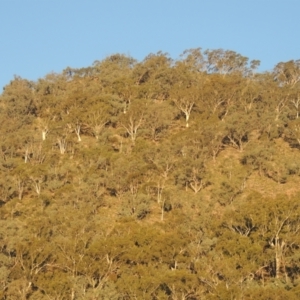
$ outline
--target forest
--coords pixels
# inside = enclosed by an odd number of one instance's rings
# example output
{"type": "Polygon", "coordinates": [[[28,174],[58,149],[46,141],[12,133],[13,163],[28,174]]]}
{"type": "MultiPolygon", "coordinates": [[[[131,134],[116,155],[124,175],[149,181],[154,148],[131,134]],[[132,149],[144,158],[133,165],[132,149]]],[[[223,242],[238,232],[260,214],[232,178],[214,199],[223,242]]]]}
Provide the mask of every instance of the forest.
{"type": "Polygon", "coordinates": [[[35,82],[16,76],[4,87],[0,97],[0,245],[0,300],[93,300],[97,299],[136,300],[261,299],[300,299],[300,60],[280,62],[269,72],[258,72],[260,60],[252,60],[232,50],[195,48],[186,50],[176,60],[163,52],[151,53],[141,61],[123,54],[114,54],[83,68],[66,68],[60,73],[49,73],[35,82]]]}

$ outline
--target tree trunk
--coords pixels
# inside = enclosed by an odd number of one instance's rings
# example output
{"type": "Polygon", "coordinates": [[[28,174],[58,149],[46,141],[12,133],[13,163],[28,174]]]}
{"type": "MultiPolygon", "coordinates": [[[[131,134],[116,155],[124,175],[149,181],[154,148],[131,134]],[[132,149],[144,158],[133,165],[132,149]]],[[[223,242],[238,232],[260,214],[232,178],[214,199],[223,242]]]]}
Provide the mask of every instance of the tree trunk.
{"type": "Polygon", "coordinates": [[[280,278],[281,271],[280,271],[282,263],[283,250],[285,246],[285,242],[283,241],[280,242],[279,237],[275,237],[275,271],[276,275],[275,275],[277,279],[280,278]]]}

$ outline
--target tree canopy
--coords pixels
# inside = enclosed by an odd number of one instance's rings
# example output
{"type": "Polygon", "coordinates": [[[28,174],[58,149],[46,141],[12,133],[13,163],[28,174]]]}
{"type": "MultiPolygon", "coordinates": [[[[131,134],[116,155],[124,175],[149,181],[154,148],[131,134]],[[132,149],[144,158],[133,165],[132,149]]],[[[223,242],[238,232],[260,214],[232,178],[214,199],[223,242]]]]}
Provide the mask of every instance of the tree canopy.
{"type": "Polygon", "coordinates": [[[299,299],[300,295],[300,201],[300,120],[300,75],[299,60],[278,63],[271,72],[257,72],[259,63],[231,50],[197,48],[185,50],[178,60],[171,58],[167,52],[150,53],[142,62],[124,54],[114,54],[85,68],[77,69],[68,67],[60,73],[50,73],[34,82],[17,76],[6,85],[0,97],[0,169],[0,299],[187,299],[299,299]]]}

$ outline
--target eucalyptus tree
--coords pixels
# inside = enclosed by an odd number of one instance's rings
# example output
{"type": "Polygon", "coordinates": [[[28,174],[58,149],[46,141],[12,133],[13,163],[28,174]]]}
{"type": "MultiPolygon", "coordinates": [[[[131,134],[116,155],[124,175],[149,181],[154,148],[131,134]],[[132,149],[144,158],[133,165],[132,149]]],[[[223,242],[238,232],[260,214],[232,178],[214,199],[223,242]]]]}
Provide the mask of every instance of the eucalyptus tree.
{"type": "Polygon", "coordinates": [[[37,111],[35,91],[35,84],[30,81],[17,76],[9,84],[4,87],[4,90],[0,98],[2,108],[5,115],[10,119],[14,121],[14,128],[19,128],[23,127],[31,122],[36,115],[37,111]]]}
{"type": "Polygon", "coordinates": [[[194,48],[185,50],[180,56],[180,60],[175,63],[178,65],[182,64],[191,72],[201,73],[207,71],[207,66],[204,53],[202,52],[202,48],[198,47],[200,48],[194,48]]]}
{"type": "Polygon", "coordinates": [[[285,138],[289,143],[292,147],[300,147],[300,124],[299,119],[295,119],[297,120],[292,120],[288,122],[287,127],[286,127],[284,132],[285,134],[285,138]]]}
{"type": "Polygon", "coordinates": [[[144,111],[145,125],[144,131],[146,136],[154,141],[158,141],[165,137],[169,135],[171,127],[177,114],[177,112],[173,105],[170,104],[169,101],[159,102],[154,102],[150,101],[146,103],[147,107],[144,111]]]}
{"type": "Polygon", "coordinates": [[[235,112],[227,118],[224,124],[224,133],[225,133],[223,142],[237,149],[242,153],[244,149],[249,142],[249,137],[251,132],[256,129],[256,124],[257,116],[250,114],[240,114],[239,112],[235,112]]]}
{"type": "Polygon", "coordinates": [[[299,239],[298,237],[299,219],[298,194],[290,198],[283,195],[279,195],[274,199],[265,199],[259,194],[254,194],[247,199],[245,203],[241,203],[224,215],[222,226],[228,229],[227,234],[221,237],[219,245],[223,250],[225,256],[235,253],[237,259],[236,263],[240,265],[241,270],[245,270],[245,265],[249,265],[248,275],[252,274],[253,278],[263,276],[270,276],[278,279],[282,279],[288,284],[288,276],[299,276],[292,267],[297,261],[299,239]],[[234,244],[229,242],[234,236],[238,239],[243,239],[239,242],[240,248],[234,247],[234,244]],[[246,255],[241,256],[242,252],[246,255]],[[265,275],[261,271],[263,270],[265,275]]]}
{"type": "Polygon", "coordinates": [[[260,63],[258,60],[254,60],[250,61],[250,66],[249,63],[249,59],[234,51],[230,50],[219,49],[213,50],[207,49],[204,53],[206,58],[207,68],[208,72],[218,73],[225,77],[228,74],[237,73],[246,76],[250,74],[258,67],[260,63]]]}
{"type": "Polygon", "coordinates": [[[144,124],[145,122],[145,118],[144,116],[147,109],[147,106],[145,102],[137,100],[133,103],[128,112],[128,113],[124,114],[119,118],[120,126],[124,129],[125,133],[130,139],[133,144],[134,144],[138,135],[138,132],[144,124]]]}
{"type": "Polygon", "coordinates": [[[242,92],[245,84],[245,79],[241,75],[237,74],[230,74],[224,77],[219,74],[209,74],[211,75],[204,76],[203,79],[202,85],[199,92],[200,94],[199,109],[200,109],[210,116],[217,116],[221,120],[225,120],[229,114],[233,113],[240,109],[239,100],[242,96],[242,92]]]}
{"type": "Polygon", "coordinates": [[[93,64],[93,68],[97,74],[99,78],[98,79],[100,83],[104,88],[108,88],[112,87],[113,89],[115,83],[119,81],[120,78],[124,77],[128,77],[128,75],[134,67],[137,62],[133,57],[127,56],[123,54],[116,53],[111,55],[107,57],[101,61],[96,60],[93,64]]]}
{"type": "Polygon", "coordinates": [[[292,60],[285,62],[281,62],[276,65],[273,70],[273,74],[274,78],[280,85],[284,85],[293,87],[294,86],[300,82],[300,61],[299,59],[297,60],[292,60]]]}
{"type": "Polygon", "coordinates": [[[138,63],[135,67],[133,71],[133,77],[136,84],[138,88],[138,93],[140,98],[150,99],[158,101],[162,101],[169,98],[169,93],[173,83],[173,72],[172,68],[173,62],[168,53],[164,53],[160,51],[156,53],[152,53],[145,57],[143,61],[138,63]]]}

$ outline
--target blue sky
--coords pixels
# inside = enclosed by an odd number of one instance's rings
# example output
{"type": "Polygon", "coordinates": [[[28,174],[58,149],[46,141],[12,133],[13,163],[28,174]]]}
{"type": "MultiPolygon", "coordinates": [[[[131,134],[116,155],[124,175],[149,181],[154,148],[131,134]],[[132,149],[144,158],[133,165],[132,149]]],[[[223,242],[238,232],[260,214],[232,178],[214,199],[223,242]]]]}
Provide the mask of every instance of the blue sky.
{"type": "Polygon", "coordinates": [[[0,91],[16,75],[33,81],[51,72],[60,72],[68,66],[76,68],[89,66],[96,60],[100,60],[113,53],[123,53],[141,60],[150,53],[160,51],[167,52],[175,59],[186,49],[192,48],[233,50],[252,59],[261,59],[261,71],[270,70],[279,62],[300,58],[300,0],[150,0],[0,0],[0,91]]]}

